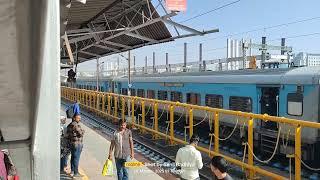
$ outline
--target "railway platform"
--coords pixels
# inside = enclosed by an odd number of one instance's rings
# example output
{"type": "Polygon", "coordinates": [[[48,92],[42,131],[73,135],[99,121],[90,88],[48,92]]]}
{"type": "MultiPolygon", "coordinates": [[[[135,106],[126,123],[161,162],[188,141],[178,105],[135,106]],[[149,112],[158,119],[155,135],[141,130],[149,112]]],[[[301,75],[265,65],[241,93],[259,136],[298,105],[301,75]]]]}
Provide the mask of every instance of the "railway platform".
{"type": "MultiPolygon", "coordinates": [[[[76,179],[89,180],[110,180],[117,179],[115,165],[115,163],[113,159],[114,168],[113,172],[113,176],[102,176],[101,174],[104,163],[106,159],[110,144],[110,136],[102,133],[98,132],[99,128],[95,126],[88,124],[88,117],[82,116],[83,123],[80,124],[85,131],[84,140],[84,145],[80,161],[79,170],[83,177],[76,179]]],[[[151,169],[147,167],[141,166],[143,167],[135,167],[129,168],[129,180],[144,180],[150,179],[154,180],[173,179],[177,179],[172,175],[167,175],[165,176],[155,172],[155,169],[151,169]]],[[[149,162],[140,154],[135,151],[135,158],[133,162],[149,162]]],[[[68,180],[73,178],[69,176],[64,174],[63,174],[60,176],[60,180],[68,180]]],[[[65,107],[61,107],[61,115],[66,116],[64,111],[65,107]]],[[[68,168],[70,171],[70,163],[68,163],[68,168]]],[[[67,124],[71,123],[69,118],[67,124]]]]}

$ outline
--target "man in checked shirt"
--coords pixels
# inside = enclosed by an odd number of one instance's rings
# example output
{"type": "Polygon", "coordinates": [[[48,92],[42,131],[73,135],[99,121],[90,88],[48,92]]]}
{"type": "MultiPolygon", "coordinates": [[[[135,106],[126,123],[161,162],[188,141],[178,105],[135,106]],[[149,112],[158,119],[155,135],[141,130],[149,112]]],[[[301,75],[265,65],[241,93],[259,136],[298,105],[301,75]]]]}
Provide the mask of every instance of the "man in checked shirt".
{"type": "Polygon", "coordinates": [[[80,155],[82,151],[83,145],[83,136],[85,131],[81,128],[80,123],[81,118],[80,114],[76,114],[72,119],[72,121],[67,127],[67,137],[70,143],[71,157],[71,173],[70,175],[74,177],[81,177],[83,176],[79,173],[78,168],[80,159],[80,155]]]}

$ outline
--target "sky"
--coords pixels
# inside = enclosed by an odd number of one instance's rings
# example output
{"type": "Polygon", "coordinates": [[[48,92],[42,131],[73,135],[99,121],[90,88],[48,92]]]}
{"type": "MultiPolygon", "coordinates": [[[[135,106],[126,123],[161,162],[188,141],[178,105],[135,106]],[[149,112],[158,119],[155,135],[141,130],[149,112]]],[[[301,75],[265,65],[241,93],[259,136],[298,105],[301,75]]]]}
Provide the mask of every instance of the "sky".
{"type": "MultiPolygon", "coordinates": [[[[241,40],[242,38],[247,39],[251,38],[254,43],[261,43],[261,36],[267,36],[267,44],[280,45],[280,38],[286,37],[286,45],[293,47],[294,53],[302,52],[315,53],[320,53],[320,0],[222,0],[187,0],[187,8],[186,12],[179,12],[177,16],[173,17],[173,21],[183,24],[198,30],[209,30],[218,28],[220,32],[202,36],[198,36],[176,40],[172,42],[144,47],[131,51],[131,57],[136,56],[136,67],[144,66],[146,55],[148,58],[148,65],[152,65],[152,53],[156,52],[156,65],[165,64],[165,53],[169,53],[169,63],[183,63],[183,55],[184,43],[187,43],[187,62],[199,61],[199,44],[203,43],[203,60],[208,60],[222,58],[226,58],[226,51],[227,38],[241,40]],[[188,19],[233,2],[235,3],[202,16],[189,20],[188,19]],[[277,26],[281,24],[287,25],[277,26]],[[251,30],[261,29],[256,31],[251,30]]],[[[79,64],[78,71],[96,71],[96,59],[79,64]]],[[[125,66],[127,64],[124,58],[118,55],[112,55],[106,57],[100,58],[100,62],[105,62],[103,66],[107,66],[107,62],[115,62],[119,56],[121,65],[125,66]]],[[[173,29],[169,24],[168,28],[174,37],[177,35],[173,29]]],[[[158,6],[158,0],[152,0],[154,6],[158,6]]],[[[158,8],[159,13],[163,14],[161,8],[158,8]]],[[[128,56],[126,52],[122,55],[128,56]]],[[[274,54],[279,54],[279,52],[274,52],[274,54]]],[[[181,31],[182,34],[186,32],[181,31]]]]}

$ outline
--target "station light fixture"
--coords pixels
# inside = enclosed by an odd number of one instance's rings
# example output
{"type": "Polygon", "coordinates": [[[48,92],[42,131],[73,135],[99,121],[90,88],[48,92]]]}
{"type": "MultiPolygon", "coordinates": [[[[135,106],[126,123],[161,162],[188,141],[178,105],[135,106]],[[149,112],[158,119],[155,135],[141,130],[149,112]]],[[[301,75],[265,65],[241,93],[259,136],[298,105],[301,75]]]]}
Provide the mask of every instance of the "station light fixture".
{"type": "Polygon", "coordinates": [[[86,0],[75,0],[83,4],[86,4],[86,0]]]}

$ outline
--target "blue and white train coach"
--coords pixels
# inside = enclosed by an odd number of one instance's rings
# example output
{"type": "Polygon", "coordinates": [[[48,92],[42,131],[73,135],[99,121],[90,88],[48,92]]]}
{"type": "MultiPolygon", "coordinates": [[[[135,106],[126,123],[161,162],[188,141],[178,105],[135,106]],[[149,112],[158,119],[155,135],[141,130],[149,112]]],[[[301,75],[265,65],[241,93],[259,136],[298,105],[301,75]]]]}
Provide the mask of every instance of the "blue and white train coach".
{"type": "MultiPolygon", "coordinates": [[[[137,75],[132,77],[132,82],[131,95],[136,96],[166,100],[183,102],[187,103],[239,111],[285,117],[308,121],[319,122],[320,111],[319,98],[320,68],[314,67],[300,67],[302,68],[280,69],[250,70],[229,71],[221,72],[207,72],[163,74],[159,74],[137,75]]],[[[272,153],[274,149],[279,126],[281,126],[281,141],[276,152],[280,155],[292,154],[294,151],[294,128],[283,124],[278,124],[270,122],[256,121],[255,126],[255,134],[254,139],[258,149],[262,150],[266,153],[272,153]]],[[[302,155],[304,160],[319,160],[319,153],[314,153],[320,150],[320,130],[309,128],[302,129],[303,154],[302,155]]],[[[100,90],[122,94],[127,94],[128,90],[128,82],[127,77],[119,77],[112,80],[107,78],[102,80],[100,90]]],[[[220,136],[229,135],[235,126],[239,127],[234,133],[247,134],[240,131],[245,121],[238,121],[237,126],[235,120],[230,120],[231,117],[220,117],[222,127],[220,136]]],[[[82,87],[88,88],[88,83],[91,89],[96,89],[94,81],[90,84],[88,80],[81,79],[77,81],[78,87],[82,87]]],[[[197,128],[199,134],[207,137],[209,135],[200,131],[210,132],[208,123],[202,123],[200,128],[197,128]]],[[[201,121],[205,115],[200,112],[194,112],[195,120],[201,121]]],[[[233,135],[233,141],[240,144],[238,135],[233,135]]]]}

